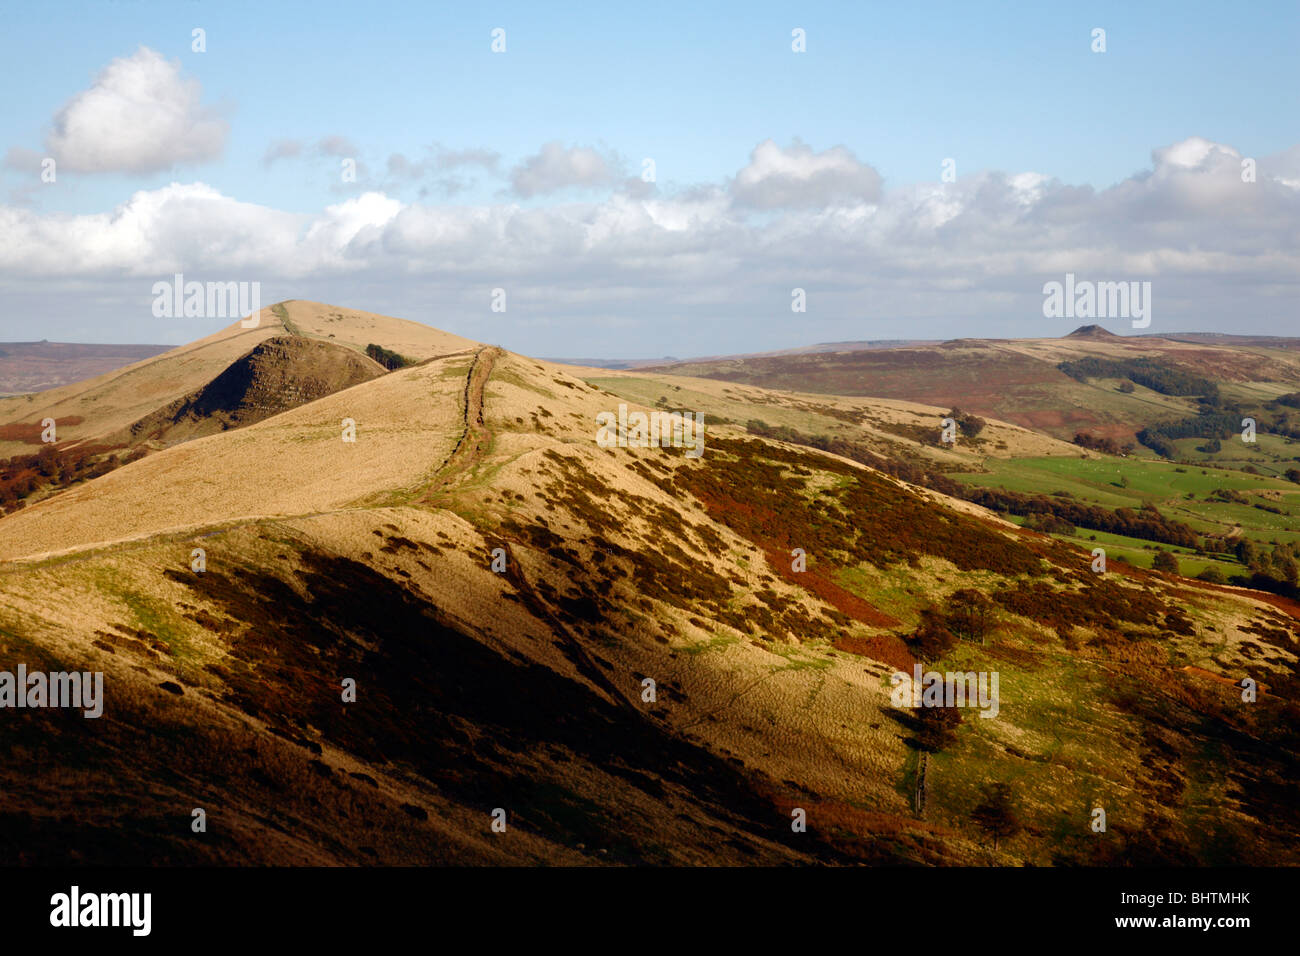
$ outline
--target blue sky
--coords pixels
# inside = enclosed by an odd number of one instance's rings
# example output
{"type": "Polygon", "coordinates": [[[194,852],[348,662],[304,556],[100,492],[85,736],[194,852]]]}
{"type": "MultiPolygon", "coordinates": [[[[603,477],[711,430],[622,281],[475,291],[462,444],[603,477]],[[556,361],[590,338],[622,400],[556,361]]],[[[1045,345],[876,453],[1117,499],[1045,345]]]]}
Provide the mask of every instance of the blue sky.
{"type": "Polygon", "coordinates": [[[0,41],[5,103],[0,119],[0,219],[24,250],[0,261],[0,339],[29,338],[35,321],[52,340],[184,342],[226,323],[153,319],[141,281],[179,267],[199,278],[261,280],[264,299],[311,298],[402,315],[535,354],[676,355],[792,346],[819,340],[908,336],[1061,334],[1035,310],[1044,276],[1092,270],[1101,278],[1152,280],[1178,327],[1225,331],[1221,309],[1233,308],[1257,331],[1287,332],[1295,317],[1295,286],[1269,244],[1288,237],[1294,258],[1300,22],[1300,4],[1149,4],[680,4],[485,5],[453,11],[431,3],[120,2],[13,5],[0,41]],[[34,162],[49,155],[60,115],[115,62],[138,56],[143,47],[176,71],[158,81],[192,85],[212,143],[179,156],[86,170],[70,134],[56,184],[41,184],[34,162]],[[1243,157],[1259,158],[1263,183],[1248,209],[1206,185],[1243,157]],[[823,177],[810,196],[756,192],[740,203],[736,186],[746,168],[755,176],[823,177]],[[1024,247],[1016,267],[979,242],[979,213],[1024,247]],[[1162,191],[1154,151],[1203,140],[1162,191]],[[519,290],[506,314],[483,316],[477,304],[495,286],[519,290]],[[947,199],[925,198],[949,156],[958,178],[947,199]],[[652,196],[625,187],[651,156],[658,176],[652,196]],[[285,234],[245,260],[229,250],[279,227],[285,234]],[[787,307],[793,282],[808,289],[809,309],[795,321],[787,307]],[[302,241],[315,223],[335,238],[329,253],[302,241]],[[101,228],[91,252],[113,249],[90,268],[77,244],[101,228]],[[922,237],[908,221],[949,202],[922,237]],[[111,221],[139,216],[130,247],[111,221]],[[1122,227],[1137,219],[1149,234],[1145,250],[1122,227]],[[358,161],[358,182],[339,181],[342,158],[358,161]],[[755,151],[770,140],[779,152],[755,170],[755,151]],[[791,52],[792,28],[807,31],[807,53],[791,52]],[[506,29],[506,53],[491,53],[491,30],[506,29]],[[1093,27],[1106,29],[1106,53],[1090,50],[1093,27]],[[192,28],[206,30],[206,53],[191,51],[192,28]],[[470,153],[496,161],[437,166],[470,153]],[[803,261],[794,251],[824,245],[824,256],[803,261]],[[1019,173],[1053,186],[1007,185],[1019,173]],[[1005,208],[1029,209],[1020,223],[1008,223],[1005,208]],[[537,157],[533,179],[511,175],[537,157]],[[295,154],[266,161],[275,143],[295,154]],[[1216,258],[1197,236],[1222,242],[1216,258]],[[909,240],[908,262],[889,260],[909,240]],[[396,155],[410,175],[389,173],[396,155]],[[456,265],[425,269],[432,256],[456,265]]]}

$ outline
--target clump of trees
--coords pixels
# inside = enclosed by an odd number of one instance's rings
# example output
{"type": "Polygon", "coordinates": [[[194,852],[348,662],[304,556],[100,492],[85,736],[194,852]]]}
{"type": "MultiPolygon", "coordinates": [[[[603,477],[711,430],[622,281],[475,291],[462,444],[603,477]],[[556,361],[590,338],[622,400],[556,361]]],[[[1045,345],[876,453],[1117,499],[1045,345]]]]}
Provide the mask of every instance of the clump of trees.
{"type": "Polygon", "coordinates": [[[1136,448],[1132,442],[1121,444],[1109,437],[1095,437],[1087,433],[1079,432],[1074,435],[1073,443],[1081,447],[1113,455],[1128,455],[1136,448]]]}
{"type": "Polygon", "coordinates": [[[32,495],[44,490],[62,488],[81,481],[91,480],[143,456],[145,452],[142,448],[121,459],[118,454],[106,454],[104,446],[87,446],[60,449],[53,444],[46,444],[37,453],[16,456],[0,461],[0,512],[9,512],[23,508],[32,495]]]}
{"type": "Polygon", "coordinates": [[[382,365],[390,371],[402,368],[414,364],[413,360],[375,344],[371,343],[366,346],[365,354],[372,359],[382,365]]]}
{"type": "Polygon", "coordinates": [[[1106,455],[1124,455],[1131,454],[1134,446],[1131,441],[1122,445],[1113,438],[1098,438],[1086,432],[1074,432],[1074,444],[1085,449],[1090,449],[1106,455]]]}
{"type": "Polygon", "coordinates": [[[1030,514],[1023,523],[1023,527],[1043,533],[1073,535],[1077,530],[1074,525],[1059,516],[1052,514],[1030,514]]]}
{"type": "Polygon", "coordinates": [[[944,618],[947,628],[954,634],[963,639],[978,640],[983,644],[997,620],[997,606],[981,592],[972,588],[963,588],[953,593],[948,600],[948,607],[944,618]]]}
{"type": "Polygon", "coordinates": [[[1218,396],[1217,386],[1212,381],[1179,368],[1148,358],[1116,360],[1089,357],[1077,360],[1061,362],[1056,366],[1059,370],[1081,382],[1096,378],[1116,378],[1125,379],[1163,394],[1173,396],[1218,396]]]}
{"type": "Polygon", "coordinates": [[[955,421],[964,437],[974,439],[987,425],[987,421],[973,414],[968,414],[955,407],[948,412],[948,417],[955,421]]]}

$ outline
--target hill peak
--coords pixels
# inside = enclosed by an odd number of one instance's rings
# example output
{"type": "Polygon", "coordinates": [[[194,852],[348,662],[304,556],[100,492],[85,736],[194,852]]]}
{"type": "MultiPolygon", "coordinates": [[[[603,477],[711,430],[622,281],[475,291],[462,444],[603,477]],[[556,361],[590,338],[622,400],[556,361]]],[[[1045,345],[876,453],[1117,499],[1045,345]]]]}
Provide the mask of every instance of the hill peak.
{"type": "Polygon", "coordinates": [[[1121,337],[1096,324],[1090,324],[1078,328],[1064,337],[1068,338],[1111,339],[1117,339],[1121,337]]]}

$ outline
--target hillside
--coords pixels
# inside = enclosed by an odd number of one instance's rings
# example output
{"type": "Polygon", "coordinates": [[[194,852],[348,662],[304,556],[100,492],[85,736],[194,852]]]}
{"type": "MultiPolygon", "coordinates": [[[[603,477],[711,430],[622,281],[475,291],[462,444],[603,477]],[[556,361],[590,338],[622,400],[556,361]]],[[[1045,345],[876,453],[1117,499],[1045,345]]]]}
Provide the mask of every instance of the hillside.
{"type": "Polygon", "coordinates": [[[978,340],[969,339],[911,347],[794,355],[741,357],[719,361],[684,362],[640,371],[709,378],[770,388],[850,396],[867,395],[962,409],[1037,430],[1069,442],[1081,430],[1097,436],[1131,441],[1142,427],[1195,414],[1195,401],[1140,385],[1130,392],[1118,391],[1121,378],[1109,376],[1082,381],[1059,369],[1061,363],[1090,359],[1124,363],[1142,359],[1218,383],[1225,395],[1243,401],[1263,401],[1300,388],[1300,358],[1294,350],[1272,342],[1215,344],[1142,336],[1117,336],[1099,326],[1089,326],[1057,339],[978,340]]]}
{"type": "Polygon", "coordinates": [[[286,334],[345,346],[361,354],[372,342],[416,361],[472,346],[469,340],[413,322],[311,302],[295,300],[261,309],[256,327],[245,329],[240,321],[209,336],[157,356],[93,378],[32,395],[0,399],[0,458],[25,453],[40,445],[40,422],[48,417],[56,420],[59,442],[104,443],[162,407],[186,398],[205,386],[237,360],[265,341],[286,334]]]}
{"type": "Polygon", "coordinates": [[[1297,862],[1298,606],[1259,592],[1212,586],[1116,564],[1099,576],[1088,553],[842,455],[801,444],[807,436],[851,440],[850,450],[955,471],[1021,454],[1077,461],[1080,449],[996,420],[952,448],[929,441],[942,406],[801,394],[671,376],[564,368],[392,319],[289,302],[276,323],[183,348],[93,384],[107,411],[95,414],[83,391],[36,397],[33,405],[86,409],[84,434],[110,434],[140,402],[126,397],[133,379],[158,401],[126,425],[184,398],[190,410],[259,345],[292,361],[294,381],[332,350],[295,339],[362,349],[372,342],[419,361],[262,418],[175,444],[0,518],[0,666],[105,672],[105,716],[32,709],[9,712],[1,749],[0,857],[8,862],[389,864],[850,863],[989,864],[1297,862]],[[951,726],[891,701],[891,673],[921,660],[934,669],[999,674],[997,717],[968,710],[951,726]],[[601,447],[596,419],[622,404],[634,411],[703,410],[707,428],[700,458],[677,447],[601,447]],[[1023,829],[995,849],[971,816],[989,783],[1010,783],[1023,829]],[[1105,835],[1090,831],[1091,809],[1102,805],[1111,820],[1105,835]],[[1257,679],[1261,697],[1247,705],[1235,681],[1257,679]],[[191,831],[192,809],[206,810],[207,832],[191,831]],[[806,812],[807,832],[791,829],[795,809],[806,812]],[[491,829],[495,809],[505,810],[506,832],[491,829]]]}

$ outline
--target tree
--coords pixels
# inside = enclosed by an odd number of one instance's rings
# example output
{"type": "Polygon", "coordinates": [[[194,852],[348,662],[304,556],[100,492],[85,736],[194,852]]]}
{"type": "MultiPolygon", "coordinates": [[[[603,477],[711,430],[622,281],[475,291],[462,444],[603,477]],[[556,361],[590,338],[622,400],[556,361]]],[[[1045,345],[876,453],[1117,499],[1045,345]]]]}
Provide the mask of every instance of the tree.
{"type": "Polygon", "coordinates": [[[992,601],[975,589],[965,588],[955,592],[950,596],[946,622],[948,629],[959,637],[966,639],[984,641],[995,621],[996,608],[992,601]]]}
{"type": "Polygon", "coordinates": [[[962,723],[962,716],[959,708],[944,706],[922,706],[917,713],[919,724],[917,735],[917,743],[921,749],[931,753],[935,753],[949,746],[956,741],[956,728],[962,723]]]}
{"type": "Polygon", "coordinates": [[[1197,578],[1208,583],[1219,584],[1225,583],[1225,577],[1218,567],[1212,565],[1207,567],[1198,574],[1197,578]]]}
{"type": "Polygon", "coordinates": [[[1239,539],[1234,548],[1234,552],[1239,561],[1244,565],[1248,567],[1253,567],[1258,561],[1258,551],[1256,545],[1252,540],[1243,537],[1239,539]]]}
{"type": "Polygon", "coordinates": [[[1011,803],[1010,786],[1004,783],[994,783],[983,787],[984,799],[972,812],[972,821],[992,837],[995,852],[1001,840],[1014,835],[1020,831],[1021,827],[1018,817],[1011,803]]]}
{"type": "Polygon", "coordinates": [[[1176,574],[1179,573],[1179,565],[1177,560],[1174,555],[1170,552],[1158,549],[1154,556],[1152,565],[1153,569],[1176,574]]]}
{"type": "Polygon", "coordinates": [[[1300,571],[1295,560],[1288,555],[1280,555],[1275,552],[1273,564],[1281,579],[1293,586],[1300,582],[1300,571]]]}
{"type": "Polygon", "coordinates": [[[1122,380],[1118,386],[1118,391],[1125,394],[1132,394],[1135,390],[1135,386],[1130,380],[1122,380]]]}
{"type": "Polygon", "coordinates": [[[956,643],[956,638],[947,628],[939,614],[931,609],[924,609],[921,614],[920,627],[904,640],[919,660],[927,663],[943,658],[956,643]]]}

